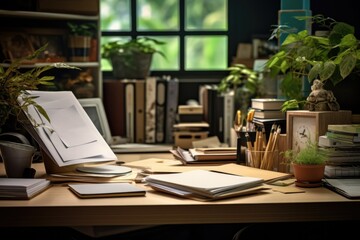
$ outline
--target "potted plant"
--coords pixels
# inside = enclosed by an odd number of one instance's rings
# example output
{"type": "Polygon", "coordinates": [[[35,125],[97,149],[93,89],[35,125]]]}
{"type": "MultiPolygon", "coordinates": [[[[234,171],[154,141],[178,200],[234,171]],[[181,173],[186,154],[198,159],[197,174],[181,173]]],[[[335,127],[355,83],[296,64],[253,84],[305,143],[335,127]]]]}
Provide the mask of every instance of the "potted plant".
{"type": "Polygon", "coordinates": [[[28,106],[32,105],[36,107],[39,112],[45,117],[50,120],[44,109],[35,102],[33,98],[26,95],[26,90],[33,90],[37,89],[41,86],[46,86],[53,85],[52,80],[56,77],[44,75],[45,72],[53,68],[65,68],[78,69],[63,63],[54,63],[46,65],[37,66],[29,70],[20,69],[20,67],[23,62],[35,59],[46,49],[47,45],[45,45],[29,56],[24,58],[15,60],[6,67],[0,66],[0,133],[12,131],[17,131],[20,123],[21,123],[21,111],[27,111],[28,106]],[[18,99],[20,95],[23,100],[23,104],[19,106],[18,99]]]}
{"type": "Polygon", "coordinates": [[[164,44],[164,42],[159,41],[155,39],[147,37],[139,37],[125,42],[119,41],[114,41],[106,43],[102,45],[102,57],[110,60],[113,68],[113,72],[114,76],[120,79],[128,78],[133,79],[143,79],[149,76],[152,59],[154,53],[157,53],[164,57],[166,56],[159,50],[154,46],[164,44]]]}
{"type": "Polygon", "coordinates": [[[272,76],[282,75],[282,80],[280,88],[284,95],[289,101],[284,103],[284,110],[298,108],[302,108],[306,100],[302,93],[303,79],[306,77],[310,84],[316,79],[322,81],[326,89],[333,90],[336,97],[341,107],[346,106],[350,103],[349,99],[339,100],[340,95],[349,96],[349,92],[344,94],[335,92],[346,88],[346,92],[357,87],[345,86],[344,82],[349,82],[351,78],[359,76],[360,65],[356,64],[360,57],[359,50],[360,42],[355,36],[355,30],[353,26],[343,22],[338,22],[333,19],[325,17],[321,15],[315,15],[311,17],[298,17],[303,20],[309,20],[322,28],[327,30],[328,34],[321,36],[313,35],[306,30],[295,32],[288,26],[277,26],[272,35],[271,38],[277,37],[281,34],[288,34],[277,53],[272,56],[266,63],[265,68],[269,70],[272,76]]]}
{"type": "Polygon", "coordinates": [[[296,181],[296,185],[304,187],[312,187],[321,185],[321,182],[324,177],[324,171],[327,158],[326,151],[318,149],[317,143],[308,142],[306,147],[297,152],[294,150],[290,149],[284,152],[283,153],[285,159],[291,164],[296,181]]]}
{"type": "Polygon", "coordinates": [[[96,27],[96,25],[91,23],[87,23],[77,24],[72,22],[68,22],[67,24],[69,28],[69,32],[70,32],[68,44],[70,51],[70,61],[79,62],[85,62],[90,61],[90,51],[92,44],[91,44],[96,27]]]}
{"type": "MultiPolygon", "coordinates": [[[[218,86],[218,92],[221,93],[227,92],[233,90],[235,99],[235,110],[241,110],[242,113],[246,113],[251,103],[251,98],[258,97],[262,97],[263,91],[260,77],[258,72],[255,71],[243,64],[234,64],[228,68],[229,74],[221,80],[218,86]]],[[[244,119],[247,114],[242,114],[241,123],[244,119]]]]}

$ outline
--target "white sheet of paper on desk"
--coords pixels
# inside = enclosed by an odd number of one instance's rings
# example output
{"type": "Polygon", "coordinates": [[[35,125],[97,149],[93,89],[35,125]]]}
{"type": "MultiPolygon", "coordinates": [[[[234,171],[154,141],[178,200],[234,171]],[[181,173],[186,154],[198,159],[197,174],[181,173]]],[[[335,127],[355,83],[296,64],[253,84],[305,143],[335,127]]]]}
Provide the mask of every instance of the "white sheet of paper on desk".
{"type": "MultiPolygon", "coordinates": [[[[55,161],[58,166],[65,166],[82,163],[101,162],[118,160],[116,156],[97,129],[79,102],[71,91],[28,91],[30,95],[37,96],[34,100],[47,111],[49,110],[51,123],[48,122],[33,106],[29,106],[28,111],[28,116],[34,120],[37,124],[43,124],[43,126],[28,129],[33,136],[50,157],[55,161]],[[67,148],[57,134],[52,135],[54,130],[57,133],[64,131],[66,136],[61,135],[65,141],[71,146],[67,148]],[[80,123],[82,124],[81,128],[74,130],[74,126],[80,123]],[[54,113],[56,109],[63,109],[62,114],[54,113]],[[61,122],[65,117],[68,119],[61,122]],[[78,123],[74,123],[77,119],[78,123]],[[89,139],[84,138],[89,137],[89,139]]],[[[19,99],[21,104],[21,99],[19,99]]]]}

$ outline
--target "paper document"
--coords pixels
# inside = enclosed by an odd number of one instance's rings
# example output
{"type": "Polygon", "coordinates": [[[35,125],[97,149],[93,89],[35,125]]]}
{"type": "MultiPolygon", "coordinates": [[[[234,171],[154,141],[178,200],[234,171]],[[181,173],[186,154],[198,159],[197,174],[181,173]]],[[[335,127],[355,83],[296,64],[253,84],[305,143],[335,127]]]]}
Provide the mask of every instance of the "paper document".
{"type": "MultiPolygon", "coordinates": [[[[79,102],[71,91],[28,91],[29,95],[35,97],[34,101],[44,108],[50,119],[50,123],[34,106],[29,106],[27,116],[31,123],[25,127],[47,154],[59,167],[83,163],[95,162],[114,161],[118,159],[97,129],[79,102]]],[[[20,105],[22,102],[21,97],[19,97],[20,105]]]]}

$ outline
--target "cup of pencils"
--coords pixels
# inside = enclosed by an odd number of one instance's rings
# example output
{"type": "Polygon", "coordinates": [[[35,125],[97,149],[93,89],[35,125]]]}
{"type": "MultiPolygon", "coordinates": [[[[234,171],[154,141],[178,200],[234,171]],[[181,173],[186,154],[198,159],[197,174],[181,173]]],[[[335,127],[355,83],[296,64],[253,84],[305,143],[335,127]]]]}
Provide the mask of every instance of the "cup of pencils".
{"type": "Polygon", "coordinates": [[[255,141],[251,141],[250,137],[247,135],[248,140],[247,143],[247,147],[245,151],[245,162],[247,166],[269,170],[274,171],[278,171],[278,165],[279,153],[277,147],[278,138],[281,131],[280,126],[273,124],[270,134],[269,138],[267,139],[263,129],[257,129],[255,139],[255,141]]]}

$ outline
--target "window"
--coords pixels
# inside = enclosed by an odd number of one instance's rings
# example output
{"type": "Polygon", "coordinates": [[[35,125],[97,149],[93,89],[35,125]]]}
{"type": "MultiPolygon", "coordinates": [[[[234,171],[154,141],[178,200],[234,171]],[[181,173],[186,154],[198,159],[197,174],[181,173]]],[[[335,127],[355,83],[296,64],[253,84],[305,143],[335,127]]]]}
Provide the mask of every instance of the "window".
{"type": "MultiPolygon", "coordinates": [[[[159,55],[154,55],[151,71],[156,75],[167,74],[178,77],[189,76],[213,76],[217,74],[222,76],[229,64],[228,37],[229,33],[228,26],[228,0],[123,0],[101,0],[101,26],[102,34],[101,43],[116,40],[134,38],[138,36],[148,36],[167,43],[161,46],[160,50],[166,55],[166,60],[159,55]]],[[[102,70],[110,74],[112,68],[110,63],[107,59],[102,59],[102,70]]]]}

